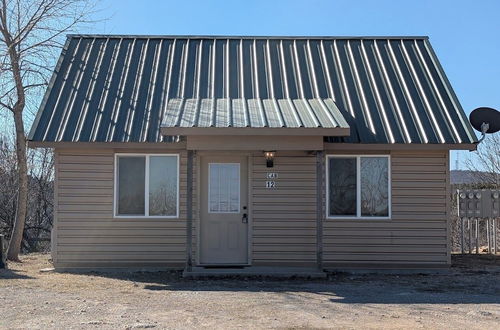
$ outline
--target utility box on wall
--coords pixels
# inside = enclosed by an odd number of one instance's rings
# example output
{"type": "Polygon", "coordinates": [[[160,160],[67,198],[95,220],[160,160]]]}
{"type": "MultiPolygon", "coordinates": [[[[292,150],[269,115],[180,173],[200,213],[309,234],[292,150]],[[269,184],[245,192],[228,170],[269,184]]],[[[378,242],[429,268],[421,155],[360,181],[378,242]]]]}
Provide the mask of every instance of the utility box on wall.
{"type": "Polygon", "coordinates": [[[457,191],[458,201],[458,215],[462,218],[496,218],[500,216],[500,190],[496,189],[466,189],[457,191]]]}

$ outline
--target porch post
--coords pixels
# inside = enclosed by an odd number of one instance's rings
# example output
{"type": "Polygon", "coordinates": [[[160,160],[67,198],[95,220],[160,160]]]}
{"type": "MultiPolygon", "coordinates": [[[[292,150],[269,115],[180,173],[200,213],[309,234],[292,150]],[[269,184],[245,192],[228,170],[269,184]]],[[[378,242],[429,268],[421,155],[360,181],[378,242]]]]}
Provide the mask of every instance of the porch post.
{"type": "Polygon", "coordinates": [[[317,151],[316,156],[316,176],[317,180],[316,185],[316,207],[317,211],[316,220],[316,257],[318,270],[322,271],[323,267],[323,221],[324,215],[323,202],[324,194],[323,187],[325,187],[324,178],[325,169],[324,156],[324,151],[317,151]]]}
{"type": "Polygon", "coordinates": [[[188,149],[187,156],[187,211],[187,215],[186,238],[186,250],[187,254],[185,270],[189,272],[192,270],[192,243],[193,209],[193,165],[194,151],[188,149]]]}

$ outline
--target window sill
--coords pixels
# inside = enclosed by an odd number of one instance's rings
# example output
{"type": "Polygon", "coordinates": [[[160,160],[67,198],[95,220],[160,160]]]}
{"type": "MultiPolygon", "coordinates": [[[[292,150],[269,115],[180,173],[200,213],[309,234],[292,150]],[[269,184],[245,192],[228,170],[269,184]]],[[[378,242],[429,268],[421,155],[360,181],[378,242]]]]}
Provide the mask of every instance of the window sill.
{"type": "Polygon", "coordinates": [[[130,215],[131,216],[119,215],[114,215],[113,218],[116,219],[179,219],[179,216],[139,216],[141,215],[136,216],[130,215]]]}
{"type": "Polygon", "coordinates": [[[365,221],[369,220],[380,221],[388,221],[392,220],[392,217],[328,217],[330,216],[326,217],[326,220],[336,220],[347,221],[360,220],[365,221]]]}

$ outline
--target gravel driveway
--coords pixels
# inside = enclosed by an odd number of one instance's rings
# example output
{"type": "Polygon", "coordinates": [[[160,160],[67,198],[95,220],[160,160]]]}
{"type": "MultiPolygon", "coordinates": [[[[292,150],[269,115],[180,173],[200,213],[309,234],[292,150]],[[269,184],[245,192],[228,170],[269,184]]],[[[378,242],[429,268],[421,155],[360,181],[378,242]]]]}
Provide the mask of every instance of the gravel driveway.
{"type": "Polygon", "coordinates": [[[456,259],[457,264],[449,273],[437,275],[364,275],[332,274],[328,280],[191,280],[182,280],[179,273],[161,272],[68,274],[38,271],[49,266],[48,255],[24,255],[22,264],[11,263],[8,270],[0,270],[0,328],[61,328],[65,329],[94,328],[114,329],[137,328],[303,328],[440,328],[495,329],[500,325],[500,261],[491,259],[456,259]]]}

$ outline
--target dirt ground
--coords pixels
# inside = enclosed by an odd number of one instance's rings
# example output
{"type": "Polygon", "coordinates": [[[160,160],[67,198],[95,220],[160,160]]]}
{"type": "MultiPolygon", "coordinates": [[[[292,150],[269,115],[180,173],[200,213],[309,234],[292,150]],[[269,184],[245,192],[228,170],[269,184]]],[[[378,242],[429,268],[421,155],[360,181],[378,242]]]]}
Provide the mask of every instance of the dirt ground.
{"type": "Polygon", "coordinates": [[[258,280],[254,279],[184,280],[175,272],[99,273],[76,274],[45,272],[39,270],[51,266],[45,254],[23,256],[23,263],[9,263],[9,270],[0,270],[0,328],[116,329],[147,328],[288,328],[292,329],[311,328],[434,328],[498,329],[500,322],[500,259],[484,258],[454,258],[455,265],[449,272],[438,274],[389,275],[385,274],[333,274],[326,280],[258,280]]]}

